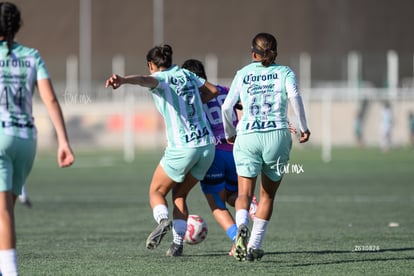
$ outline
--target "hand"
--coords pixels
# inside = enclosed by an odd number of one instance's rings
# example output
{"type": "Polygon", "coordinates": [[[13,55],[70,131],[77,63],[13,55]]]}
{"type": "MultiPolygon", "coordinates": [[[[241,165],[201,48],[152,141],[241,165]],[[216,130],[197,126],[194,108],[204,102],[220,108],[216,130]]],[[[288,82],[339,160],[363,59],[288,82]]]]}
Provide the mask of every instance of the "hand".
{"type": "Polygon", "coordinates": [[[296,134],[297,132],[296,128],[294,127],[292,123],[289,123],[289,129],[291,134],[296,134]]]}
{"type": "Polygon", "coordinates": [[[71,149],[68,145],[64,145],[66,146],[59,147],[58,152],[58,163],[59,167],[63,168],[71,166],[74,162],[75,158],[73,153],[71,149]]]}
{"type": "Polygon", "coordinates": [[[304,132],[300,131],[300,135],[301,133],[299,141],[300,143],[304,143],[308,141],[310,137],[311,134],[309,130],[307,130],[304,132]]]}
{"type": "Polygon", "coordinates": [[[107,89],[110,85],[113,89],[116,89],[120,87],[124,82],[124,78],[118,75],[114,74],[109,78],[107,80],[105,86],[107,89]]]}
{"type": "Polygon", "coordinates": [[[234,108],[238,110],[243,110],[243,106],[242,106],[241,102],[239,102],[235,104],[234,108]]]}
{"type": "Polygon", "coordinates": [[[234,144],[236,137],[237,136],[233,136],[226,139],[226,140],[228,144],[234,144]]]}

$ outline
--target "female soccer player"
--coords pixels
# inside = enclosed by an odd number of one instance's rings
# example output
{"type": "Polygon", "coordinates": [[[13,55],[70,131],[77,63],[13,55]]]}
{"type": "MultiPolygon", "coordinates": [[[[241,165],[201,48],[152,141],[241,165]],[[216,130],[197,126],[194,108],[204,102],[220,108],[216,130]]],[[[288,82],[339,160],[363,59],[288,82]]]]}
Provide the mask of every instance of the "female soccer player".
{"type": "Polygon", "coordinates": [[[222,107],[223,119],[227,142],[234,143],[234,155],[238,176],[238,197],[236,201],[236,223],[238,228],[236,242],[235,258],[239,260],[260,260],[264,253],[262,249],[262,243],[268,223],[272,215],[274,198],[283,176],[281,167],[288,162],[292,142],[287,115],[287,100],[289,99],[295,113],[299,117],[300,137],[300,143],[308,141],[310,134],[308,129],[302,100],[297,85],[295,75],[289,67],[276,64],[275,60],[277,55],[277,41],[273,35],[266,33],[259,33],[253,38],[251,51],[252,63],[238,71],[230,87],[229,93],[222,107]],[[252,228],[251,239],[248,227],[249,221],[248,211],[259,173],[261,173],[260,198],[252,228]],[[240,99],[244,112],[236,128],[233,123],[233,107],[240,99]]]}
{"type": "MultiPolygon", "coordinates": [[[[206,198],[215,219],[222,228],[233,243],[235,242],[237,230],[237,227],[233,217],[227,208],[226,203],[234,207],[236,197],[238,188],[237,181],[237,174],[233,154],[233,145],[227,143],[225,137],[222,116],[221,107],[228,93],[229,88],[221,85],[215,85],[220,92],[220,95],[203,105],[214,134],[216,143],[215,155],[213,163],[209,169],[204,179],[200,182],[202,190],[206,198]]],[[[193,59],[189,59],[184,62],[182,67],[193,72],[198,76],[206,80],[207,78],[204,67],[201,61],[193,59]]],[[[253,218],[257,204],[254,196],[249,211],[251,217],[253,218]]],[[[236,125],[238,121],[237,109],[233,109],[233,124],[236,125]]],[[[228,255],[233,255],[233,246],[228,255]]]]}
{"type": "MultiPolygon", "coordinates": [[[[237,227],[232,215],[227,208],[226,203],[233,207],[237,196],[237,177],[236,166],[234,162],[233,151],[233,145],[227,143],[224,132],[223,121],[221,114],[221,108],[230,88],[220,85],[215,85],[220,92],[220,95],[208,102],[204,104],[204,110],[207,114],[207,118],[213,131],[216,142],[216,152],[214,156],[214,161],[203,180],[200,180],[201,188],[206,198],[215,219],[233,243],[236,239],[237,227]]],[[[195,59],[189,59],[183,63],[182,68],[187,69],[194,73],[201,78],[207,80],[207,76],[202,62],[195,59]]],[[[257,203],[254,195],[249,212],[252,219],[256,210],[257,203]]],[[[233,124],[237,125],[238,120],[237,116],[236,107],[233,110],[233,124]]],[[[228,255],[233,255],[234,247],[233,246],[228,255]]],[[[241,105],[236,104],[240,110],[241,105]]]]}
{"type": "Polygon", "coordinates": [[[188,210],[186,202],[187,195],[197,182],[203,179],[214,158],[214,136],[201,105],[219,94],[216,87],[208,82],[201,79],[191,72],[172,64],[172,48],[168,45],[153,47],[148,53],[146,57],[151,75],[134,75],[123,77],[113,74],[106,82],[106,87],[112,86],[113,90],[124,84],[135,84],[150,88],[157,108],[164,118],[168,144],[161,160],[154,173],[150,186],[149,196],[154,218],[159,224],[148,237],[146,245],[148,249],[154,249],[160,244],[161,240],[173,225],[173,242],[167,252],[167,256],[181,256],[183,251],[183,240],[187,226],[188,210]],[[169,220],[169,216],[166,195],[172,189],[173,213],[173,223],[169,220]]]}
{"type": "Polygon", "coordinates": [[[57,160],[60,167],[70,166],[74,161],[74,156],[69,144],[63,116],[44,62],[36,49],[29,48],[13,41],[21,25],[20,12],[16,5],[8,2],[0,2],[0,144],[0,270],[2,275],[18,275],[16,251],[16,241],[14,211],[14,206],[17,196],[21,194],[22,187],[31,170],[36,151],[36,130],[32,113],[32,98],[35,86],[37,86],[40,96],[48,111],[57,134],[58,142],[57,160]]]}

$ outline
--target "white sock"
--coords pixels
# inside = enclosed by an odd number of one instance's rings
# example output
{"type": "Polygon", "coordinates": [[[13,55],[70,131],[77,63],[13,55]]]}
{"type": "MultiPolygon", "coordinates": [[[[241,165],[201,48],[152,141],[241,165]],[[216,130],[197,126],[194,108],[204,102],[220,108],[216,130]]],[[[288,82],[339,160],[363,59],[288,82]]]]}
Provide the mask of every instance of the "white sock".
{"type": "Polygon", "coordinates": [[[21,202],[23,202],[27,200],[27,194],[25,186],[22,187],[22,191],[21,193],[18,197],[21,202]]]}
{"type": "Polygon", "coordinates": [[[1,273],[0,275],[5,276],[18,276],[17,259],[16,249],[8,249],[6,250],[0,250],[0,269],[1,273]]]}
{"type": "Polygon", "coordinates": [[[182,245],[186,231],[187,227],[187,221],[185,220],[180,219],[177,219],[173,220],[173,241],[175,244],[182,245]]]}
{"type": "Polygon", "coordinates": [[[264,237],[266,233],[267,226],[269,222],[269,221],[259,218],[256,217],[253,223],[253,225],[250,237],[248,244],[248,248],[259,249],[261,248],[264,237]]]}
{"type": "Polygon", "coordinates": [[[236,212],[236,224],[238,228],[241,224],[243,224],[247,226],[249,225],[249,212],[247,210],[241,209],[236,212]]]}
{"type": "Polygon", "coordinates": [[[157,221],[158,225],[162,219],[167,219],[169,218],[169,214],[168,209],[166,205],[161,204],[156,206],[153,209],[153,215],[154,219],[157,221]]]}

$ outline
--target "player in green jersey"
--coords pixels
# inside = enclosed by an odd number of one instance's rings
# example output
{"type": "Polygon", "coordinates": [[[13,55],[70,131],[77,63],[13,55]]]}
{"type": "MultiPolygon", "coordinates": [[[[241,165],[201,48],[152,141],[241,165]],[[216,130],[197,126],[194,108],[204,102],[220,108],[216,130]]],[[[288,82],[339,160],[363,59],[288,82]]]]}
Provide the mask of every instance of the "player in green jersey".
{"type": "Polygon", "coordinates": [[[259,33],[253,38],[251,52],[252,62],[238,71],[230,87],[229,93],[222,107],[223,121],[227,141],[234,144],[234,155],[238,177],[238,197],[236,201],[236,222],[238,229],[236,240],[235,258],[239,260],[258,260],[263,256],[262,243],[273,209],[274,198],[283,176],[283,167],[288,162],[292,142],[287,113],[287,105],[288,99],[291,104],[299,122],[300,138],[301,143],[308,141],[310,134],[307,125],[302,101],[293,71],[289,67],[280,65],[275,63],[277,52],[277,42],[273,35],[266,33],[259,33]],[[260,192],[260,198],[253,224],[251,236],[248,228],[249,220],[248,211],[259,173],[261,175],[260,192]],[[240,100],[243,107],[243,114],[238,123],[236,128],[233,123],[232,116],[233,106],[240,100]]]}
{"type": "Polygon", "coordinates": [[[16,239],[14,213],[14,206],[16,199],[21,193],[22,188],[31,170],[36,152],[36,130],[32,113],[32,99],[35,87],[37,86],[40,96],[47,109],[56,132],[58,143],[57,159],[60,167],[70,166],[74,161],[74,156],[70,146],[60,105],[57,99],[45,65],[37,50],[22,45],[13,41],[21,25],[20,11],[14,3],[0,2],[0,238],[0,270],[2,275],[18,275],[16,248],[16,239]]]}
{"type": "Polygon", "coordinates": [[[146,245],[149,250],[157,247],[167,232],[173,227],[173,242],[166,256],[181,256],[183,252],[183,240],[187,226],[188,210],[186,202],[187,195],[197,182],[203,179],[214,158],[214,136],[203,109],[203,103],[208,101],[218,95],[218,91],[216,87],[187,70],[183,69],[172,63],[172,49],[169,45],[155,46],[148,53],[146,58],[151,75],[135,75],[123,77],[118,75],[112,75],[106,82],[106,87],[118,88],[124,84],[135,84],[149,88],[157,108],[163,117],[165,125],[168,145],[162,158],[154,173],[150,186],[150,204],[153,210],[153,215],[158,225],[148,237],[146,245]],[[166,196],[172,189],[173,213],[173,223],[169,219],[169,214],[166,196]]]}

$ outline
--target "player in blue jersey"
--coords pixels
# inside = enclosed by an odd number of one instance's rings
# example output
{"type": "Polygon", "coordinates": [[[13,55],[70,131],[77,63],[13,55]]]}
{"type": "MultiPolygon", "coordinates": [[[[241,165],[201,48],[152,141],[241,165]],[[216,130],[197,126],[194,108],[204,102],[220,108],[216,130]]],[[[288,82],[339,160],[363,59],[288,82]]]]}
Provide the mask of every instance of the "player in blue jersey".
{"type": "Polygon", "coordinates": [[[301,143],[308,141],[310,134],[307,125],[303,104],[294,73],[289,67],[280,65],[275,63],[277,52],[277,41],[273,35],[266,33],[259,33],[253,38],[251,52],[252,62],[238,71],[231,84],[229,93],[222,107],[222,112],[226,138],[229,143],[234,143],[234,154],[238,176],[238,197],[236,201],[236,222],[238,229],[236,240],[235,258],[239,260],[260,260],[264,253],[262,244],[269,221],[272,215],[274,199],[283,176],[283,166],[288,163],[292,141],[287,114],[288,99],[298,117],[301,143]],[[261,175],[260,192],[260,199],[254,220],[250,239],[248,211],[259,173],[261,175]],[[236,128],[233,123],[233,107],[240,99],[244,112],[236,128]]]}
{"type": "Polygon", "coordinates": [[[13,41],[21,25],[20,11],[14,3],[0,2],[0,238],[0,270],[2,275],[18,275],[16,251],[16,239],[14,213],[14,206],[17,196],[21,194],[22,187],[31,170],[36,152],[36,130],[32,113],[32,97],[36,86],[50,116],[58,138],[58,147],[57,156],[59,167],[69,167],[74,161],[74,156],[70,147],[61,108],[56,96],[45,65],[37,50],[22,45],[13,41]]]}
{"type": "MultiPolygon", "coordinates": [[[[216,143],[216,147],[214,160],[204,179],[200,181],[202,190],[205,196],[215,219],[223,229],[234,244],[236,237],[237,227],[233,217],[227,208],[226,203],[234,207],[236,197],[238,188],[237,181],[237,174],[233,154],[233,145],[228,143],[225,138],[222,116],[221,111],[221,107],[228,93],[229,88],[221,85],[216,85],[220,93],[217,97],[204,104],[204,109],[214,134],[216,143]]],[[[200,60],[190,59],[183,63],[182,68],[188,69],[203,79],[207,80],[204,66],[200,60]]],[[[252,219],[256,210],[257,203],[254,196],[249,211],[252,219]]],[[[237,125],[238,119],[238,115],[235,108],[233,111],[233,124],[237,125]]],[[[232,256],[234,247],[228,252],[232,256]]],[[[238,105],[239,109],[242,106],[238,105]]]]}
{"type": "Polygon", "coordinates": [[[197,182],[203,179],[214,158],[214,136],[203,109],[203,104],[218,95],[218,91],[216,87],[187,70],[183,69],[172,63],[172,49],[168,44],[152,48],[148,53],[146,58],[151,75],[135,75],[123,77],[113,74],[106,82],[106,87],[118,88],[124,84],[135,84],[149,88],[157,108],[164,118],[168,143],[164,154],[154,173],[150,186],[150,204],[153,210],[153,215],[158,225],[148,237],[146,245],[148,249],[154,249],[159,245],[164,235],[173,227],[173,242],[167,252],[167,256],[181,256],[183,252],[183,240],[187,226],[188,210],[186,202],[187,195],[197,182]],[[173,215],[173,222],[169,221],[169,216],[166,195],[172,189],[173,215]]]}

